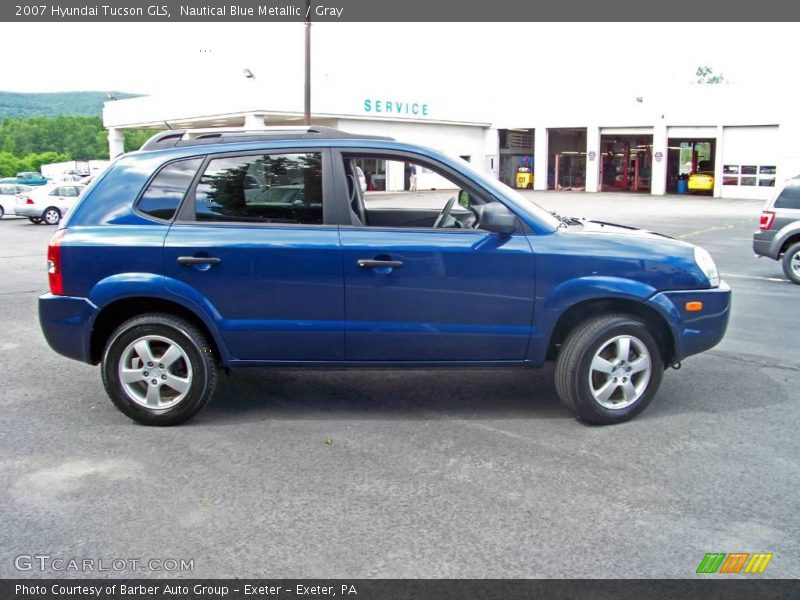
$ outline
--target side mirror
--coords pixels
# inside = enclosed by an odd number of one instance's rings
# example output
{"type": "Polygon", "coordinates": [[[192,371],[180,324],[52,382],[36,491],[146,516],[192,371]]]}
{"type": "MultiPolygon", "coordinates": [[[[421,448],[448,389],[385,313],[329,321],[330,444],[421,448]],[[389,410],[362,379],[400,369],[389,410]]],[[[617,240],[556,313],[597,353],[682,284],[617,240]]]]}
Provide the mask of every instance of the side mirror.
{"type": "Polygon", "coordinates": [[[480,213],[479,226],[480,228],[491,232],[505,235],[509,235],[517,230],[517,219],[516,215],[500,202],[493,202],[483,206],[480,213]]]}

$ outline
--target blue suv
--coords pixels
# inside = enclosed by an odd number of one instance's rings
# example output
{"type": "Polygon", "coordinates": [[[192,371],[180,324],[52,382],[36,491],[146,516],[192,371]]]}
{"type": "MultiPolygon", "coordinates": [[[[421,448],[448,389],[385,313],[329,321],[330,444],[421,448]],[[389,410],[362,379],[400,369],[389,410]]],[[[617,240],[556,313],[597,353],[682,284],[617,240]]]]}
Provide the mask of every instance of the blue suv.
{"type": "Polygon", "coordinates": [[[731,293],[706,250],[653,232],[553,215],[506,186],[437,151],[381,138],[314,127],[257,131],[168,131],[155,135],[140,151],[120,157],[88,188],[54,236],[47,251],[50,292],[39,299],[40,320],[47,341],[59,354],[101,367],[103,383],[114,404],[131,419],[150,425],[174,425],[196,414],[214,394],[220,369],[253,366],[385,366],[410,367],[539,366],[554,359],[557,395],[584,421],[603,424],[625,421],[643,410],[656,394],[665,368],[719,343],[728,325],[731,293]],[[359,169],[365,173],[367,192],[359,181],[359,169]]]}

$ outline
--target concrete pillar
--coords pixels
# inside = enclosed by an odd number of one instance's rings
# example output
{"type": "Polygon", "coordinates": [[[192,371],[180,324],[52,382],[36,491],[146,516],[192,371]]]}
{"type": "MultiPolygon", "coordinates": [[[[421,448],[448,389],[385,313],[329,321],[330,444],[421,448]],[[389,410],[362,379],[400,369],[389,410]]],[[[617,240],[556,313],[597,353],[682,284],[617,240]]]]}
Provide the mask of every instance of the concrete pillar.
{"type": "Polygon", "coordinates": [[[653,134],[652,162],[651,177],[651,195],[662,195],[666,194],[667,174],[668,146],[667,129],[666,124],[658,123],[654,125],[653,134]]]}
{"type": "Polygon", "coordinates": [[[548,132],[546,127],[537,127],[534,131],[534,190],[547,190],[548,154],[548,132]]]}
{"type": "MultiPolygon", "coordinates": [[[[498,130],[493,128],[487,128],[484,133],[485,162],[483,166],[486,174],[494,178],[498,178],[499,170],[499,139],[498,130]]],[[[479,168],[478,163],[474,167],[479,168]]]]}
{"type": "Polygon", "coordinates": [[[714,173],[715,171],[713,197],[718,198],[722,197],[722,185],[724,158],[723,155],[723,126],[718,125],[716,129],[715,154],[714,173]]]}
{"type": "Polygon", "coordinates": [[[586,142],[586,161],[585,188],[587,192],[599,192],[599,180],[600,140],[600,128],[596,126],[587,127],[586,142]]]}
{"type": "Polygon", "coordinates": [[[249,130],[256,130],[265,129],[264,115],[256,113],[249,113],[245,115],[244,129],[249,130]]]}
{"type": "Polygon", "coordinates": [[[109,128],[108,131],[109,157],[111,160],[124,153],[124,131],[118,128],[109,128]]]}
{"type": "Polygon", "coordinates": [[[394,160],[386,160],[386,191],[403,191],[405,182],[405,164],[406,163],[394,160]]]}

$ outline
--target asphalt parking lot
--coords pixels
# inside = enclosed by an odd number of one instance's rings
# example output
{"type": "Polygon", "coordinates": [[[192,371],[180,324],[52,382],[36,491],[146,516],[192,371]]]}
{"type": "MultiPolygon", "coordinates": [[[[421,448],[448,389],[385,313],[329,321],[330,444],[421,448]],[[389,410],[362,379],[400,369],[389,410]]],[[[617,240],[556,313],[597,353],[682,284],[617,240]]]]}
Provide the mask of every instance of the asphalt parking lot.
{"type": "Polygon", "coordinates": [[[150,429],[131,422],[113,407],[103,391],[98,369],[59,357],[48,348],[37,325],[36,298],[46,287],[44,248],[54,229],[14,219],[0,219],[0,347],[0,577],[92,576],[303,577],[604,577],[691,577],[706,552],[774,552],[765,577],[800,578],[800,437],[800,338],[797,317],[800,289],[784,280],[779,263],[753,257],[750,245],[762,202],[613,194],[529,193],[535,200],[561,213],[641,226],[698,243],[711,251],[735,295],[729,334],[716,349],[685,361],[680,371],[668,371],[656,400],[635,421],[612,427],[592,427],[576,422],[556,398],[551,370],[310,371],[253,369],[224,378],[215,400],[188,425],[150,429]],[[15,556],[38,553],[69,559],[193,559],[193,572],[62,572],[15,569],[15,556]]]}

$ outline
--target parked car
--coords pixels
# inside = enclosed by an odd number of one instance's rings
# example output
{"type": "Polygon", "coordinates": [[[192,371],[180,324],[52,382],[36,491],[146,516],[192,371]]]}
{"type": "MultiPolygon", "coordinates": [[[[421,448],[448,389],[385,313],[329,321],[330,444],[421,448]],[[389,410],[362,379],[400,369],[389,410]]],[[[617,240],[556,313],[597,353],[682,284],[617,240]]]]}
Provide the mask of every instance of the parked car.
{"type": "Polygon", "coordinates": [[[0,218],[3,218],[6,214],[13,215],[14,202],[17,194],[30,191],[32,188],[28,186],[16,184],[0,184],[0,218]]]}
{"type": "Polygon", "coordinates": [[[688,190],[692,192],[713,192],[715,180],[714,177],[714,170],[710,171],[699,171],[689,176],[687,184],[688,190]]]}
{"type": "Polygon", "coordinates": [[[753,235],[753,249],[756,255],[770,258],[774,260],[781,261],[783,270],[787,278],[795,284],[800,284],[800,175],[786,181],[767,202],[761,214],[759,228],[753,235]]]}
{"type": "Polygon", "coordinates": [[[19,185],[37,186],[46,185],[49,181],[48,179],[37,172],[20,172],[14,177],[8,177],[0,179],[0,183],[21,184],[19,185]]]}
{"type": "Polygon", "coordinates": [[[687,185],[689,192],[709,192],[713,193],[715,181],[715,175],[713,161],[701,161],[698,165],[698,171],[689,175],[687,185]]]}
{"type": "Polygon", "coordinates": [[[48,248],[49,292],[39,299],[40,322],[49,345],[64,356],[100,366],[104,386],[113,403],[130,418],[149,425],[170,425],[189,419],[209,401],[217,386],[219,370],[250,366],[362,366],[411,367],[540,366],[554,359],[557,394],[583,421],[616,424],[639,414],[656,395],[664,369],[719,343],[727,328],[731,295],[708,252],[683,241],[629,227],[554,216],[496,180],[432,149],[315,126],[301,131],[217,132],[210,134],[173,130],[157,134],[137,152],[121,156],[95,181],[52,238],[48,248]],[[408,205],[365,204],[355,165],[358,159],[396,161],[430,169],[454,187],[434,206],[421,205],[413,192],[408,205]],[[252,198],[254,182],[268,190],[275,186],[281,191],[266,202],[252,198]],[[302,185],[302,201],[281,194],[302,185]]]}
{"type": "Polygon", "coordinates": [[[71,209],[86,186],[79,184],[70,183],[34,189],[18,194],[15,201],[14,210],[15,215],[27,217],[31,222],[36,224],[43,223],[49,225],[55,225],[59,223],[64,215],[71,209]]]}

